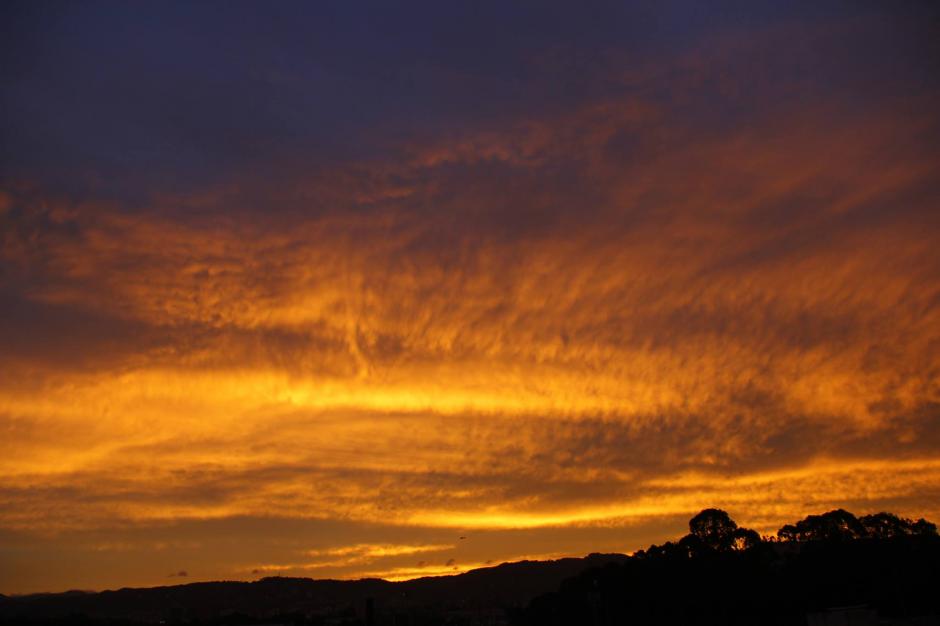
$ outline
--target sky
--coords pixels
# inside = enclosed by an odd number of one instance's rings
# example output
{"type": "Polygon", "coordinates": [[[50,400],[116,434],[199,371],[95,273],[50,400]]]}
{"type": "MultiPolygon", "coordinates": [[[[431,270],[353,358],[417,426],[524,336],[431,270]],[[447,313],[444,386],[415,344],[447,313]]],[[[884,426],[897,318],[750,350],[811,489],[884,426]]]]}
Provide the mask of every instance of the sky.
{"type": "Polygon", "coordinates": [[[836,507],[940,519],[940,8],[919,2],[220,2],[10,2],[0,13],[0,594],[282,576],[398,579],[457,572],[506,561],[631,551],[683,535],[689,517],[713,505],[760,532],[836,507]]]}

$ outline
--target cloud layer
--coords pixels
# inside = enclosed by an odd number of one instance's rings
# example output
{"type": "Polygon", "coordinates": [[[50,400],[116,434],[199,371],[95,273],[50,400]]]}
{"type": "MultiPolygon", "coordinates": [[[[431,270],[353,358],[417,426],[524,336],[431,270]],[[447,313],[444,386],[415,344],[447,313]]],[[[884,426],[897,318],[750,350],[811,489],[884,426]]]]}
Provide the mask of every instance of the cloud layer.
{"type": "MultiPolygon", "coordinates": [[[[940,518],[940,286],[937,92],[926,71],[937,60],[915,18],[878,15],[777,14],[767,8],[739,24],[729,17],[685,36],[549,43],[533,35],[533,49],[499,48],[523,77],[517,90],[494,59],[443,58],[441,67],[402,64],[446,94],[422,125],[394,98],[384,116],[363,103],[360,133],[321,144],[318,125],[276,107],[304,105],[315,74],[356,82],[359,65],[278,69],[273,45],[262,46],[266,74],[243,59],[223,67],[234,77],[181,110],[187,131],[154,145],[152,120],[90,140],[84,128],[17,131],[24,153],[10,156],[0,201],[0,339],[0,552],[2,591],[161,582],[171,570],[194,580],[277,574],[402,577],[466,569],[505,559],[634,549],[670,533],[699,508],[722,505],[742,523],[768,531],[793,518],[837,506],[940,518]],[[255,94],[261,113],[230,109],[240,134],[202,109],[237,89],[255,94]],[[489,90],[504,107],[468,108],[463,80],[489,90]],[[34,563],[65,554],[80,564],[50,582],[34,563]],[[581,81],[549,103],[524,101],[548,87],[547,77],[581,81]],[[64,173],[79,157],[51,152],[50,136],[94,157],[64,173]],[[146,158],[123,144],[136,139],[158,150],[146,158]],[[283,89],[256,94],[257,80],[283,89]]],[[[15,100],[63,87],[61,52],[39,37],[34,70],[6,77],[15,100]]],[[[101,80],[138,86],[140,80],[115,65],[101,80]]],[[[111,105],[125,117],[150,113],[149,103],[111,105]]],[[[25,9],[17,17],[47,35],[51,27],[25,9]]],[[[682,32],[686,21],[664,10],[654,18],[682,32]]],[[[69,15],[56,22],[71,33],[89,15],[69,15]]],[[[182,69],[160,78],[166,88],[187,77],[182,69]]],[[[354,121],[333,112],[340,129],[354,121]]]]}

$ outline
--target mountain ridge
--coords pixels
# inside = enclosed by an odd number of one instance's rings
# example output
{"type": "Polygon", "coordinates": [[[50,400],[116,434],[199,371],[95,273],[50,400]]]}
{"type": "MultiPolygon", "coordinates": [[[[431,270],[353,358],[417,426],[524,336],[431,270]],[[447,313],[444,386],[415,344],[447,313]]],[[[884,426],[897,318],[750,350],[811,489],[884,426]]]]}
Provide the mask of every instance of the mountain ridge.
{"type": "Polygon", "coordinates": [[[523,560],[474,569],[459,574],[422,577],[405,581],[389,581],[378,578],[347,580],[271,576],[252,581],[205,581],[153,587],[127,587],[92,592],[74,591],[7,596],[0,599],[0,618],[54,619],[80,614],[95,619],[125,619],[150,622],[168,618],[183,619],[210,619],[229,614],[261,616],[298,613],[309,614],[364,613],[366,600],[385,610],[397,608],[432,607],[436,610],[461,608],[479,610],[489,607],[521,607],[537,596],[556,589],[562,581],[593,567],[627,561],[628,555],[592,553],[583,557],[572,557],[543,561],[523,560]]]}

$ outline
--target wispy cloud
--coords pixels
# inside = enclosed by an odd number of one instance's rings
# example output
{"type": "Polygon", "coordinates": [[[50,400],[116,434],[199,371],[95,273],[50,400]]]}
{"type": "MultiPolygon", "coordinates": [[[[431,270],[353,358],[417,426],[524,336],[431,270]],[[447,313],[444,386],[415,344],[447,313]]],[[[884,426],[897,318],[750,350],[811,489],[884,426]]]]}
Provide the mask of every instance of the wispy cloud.
{"type": "MultiPolygon", "coordinates": [[[[252,167],[251,150],[194,170],[186,185],[138,171],[139,194],[53,184],[34,156],[0,181],[0,342],[0,530],[16,537],[84,537],[108,528],[113,537],[78,543],[130,547],[89,553],[168,552],[162,572],[204,556],[225,564],[198,574],[294,571],[401,578],[461,571],[489,560],[582,549],[586,529],[623,550],[639,546],[607,539],[610,528],[632,532],[653,518],[671,524],[705,506],[726,506],[742,522],[767,530],[799,514],[835,506],[939,517],[937,456],[940,449],[940,258],[937,254],[937,94],[908,63],[915,50],[898,45],[890,57],[868,65],[846,53],[918,27],[860,15],[850,21],[823,15],[814,27],[796,16],[759,29],[729,27],[668,54],[610,46],[582,68],[581,96],[477,115],[455,105],[456,124],[378,132],[366,148],[325,159],[313,148],[270,151],[271,165],[252,167]],[[291,540],[274,558],[238,544],[239,559],[187,537],[133,538],[141,530],[230,522],[324,524],[336,539],[315,548],[291,540]],[[510,533],[530,529],[532,545],[493,544],[487,551],[450,538],[454,533],[510,533]],[[559,538],[555,550],[535,537],[559,538]],[[885,89],[869,94],[875,77],[885,89]]],[[[525,68],[557,64],[573,46],[527,55],[525,68]]],[[[279,85],[302,85],[286,70],[268,77],[279,85]]],[[[246,146],[268,131],[244,127],[246,146]]],[[[203,137],[208,146],[228,135],[217,128],[203,137]]],[[[0,584],[15,587],[14,574],[0,568],[0,584]]]]}

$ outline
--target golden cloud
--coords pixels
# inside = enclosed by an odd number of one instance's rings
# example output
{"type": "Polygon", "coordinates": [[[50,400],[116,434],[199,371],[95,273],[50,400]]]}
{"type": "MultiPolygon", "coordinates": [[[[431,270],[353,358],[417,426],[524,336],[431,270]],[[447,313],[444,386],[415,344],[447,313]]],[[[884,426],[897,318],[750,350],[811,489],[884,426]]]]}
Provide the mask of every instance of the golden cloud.
{"type": "MultiPolygon", "coordinates": [[[[576,111],[402,148],[405,158],[367,161],[313,178],[287,181],[267,202],[310,202],[309,210],[262,211],[241,204],[239,183],[132,211],[102,202],[76,203],[21,186],[0,194],[4,294],[10,296],[9,351],[0,356],[0,528],[47,532],[245,516],[337,520],[397,527],[497,529],[624,525],[652,517],[685,515],[713,504],[734,509],[741,521],[766,531],[794,517],[841,504],[937,517],[940,488],[940,308],[940,266],[936,243],[936,153],[922,139],[935,122],[889,110],[844,117],[835,107],[770,113],[750,126],[718,134],[682,124],[675,112],[634,97],[592,103],[576,111]],[[646,159],[624,157],[631,145],[643,146],[646,159]]],[[[374,560],[443,549],[445,544],[380,542],[309,552],[289,568],[370,565],[374,560]]],[[[454,570],[454,566],[392,566],[381,572],[392,579],[454,570]]]]}

